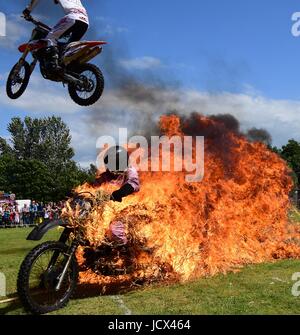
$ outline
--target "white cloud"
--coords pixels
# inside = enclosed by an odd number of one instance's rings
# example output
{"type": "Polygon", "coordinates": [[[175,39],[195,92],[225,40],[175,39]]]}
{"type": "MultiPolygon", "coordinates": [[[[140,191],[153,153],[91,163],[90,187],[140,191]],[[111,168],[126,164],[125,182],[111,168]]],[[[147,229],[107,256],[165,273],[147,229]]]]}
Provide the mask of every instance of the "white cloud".
{"type": "Polygon", "coordinates": [[[96,136],[93,136],[82,118],[78,115],[68,120],[68,125],[71,129],[72,141],[72,145],[75,151],[75,159],[83,168],[87,168],[91,163],[96,164],[96,158],[97,154],[96,149],[96,136]]]}
{"type": "Polygon", "coordinates": [[[124,59],[120,61],[121,66],[128,70],[144,70],[162,67],[163,65],[160,59],[159,59],[152,57],[143,57],[139,58],[129,59],[124,59]]]}
{"type": "MultiPolygon", "coordinates": [[[[34,74],[31,78],[27,89],[19,99],[13,101],[6,96],[5,90],[4,86],[0,86],[0,104],[4,106],[17,108],[21,110],[25,110],[35,114],[57,114],[61,115],[70,114],[74,114],[80,110],[80,106],[76,105],[71,99],[68,94],[67,88],[58,83],[54,83],[45,80],[38,74],[34,74]]],[[[3,77],[7,78],[7,74],[3,77]]],[[[36,70],[38,72],[38,66],[36,70]]]]}
{"type": "Polygon", "coordinates": [[[117,27],[108,23],[102,28],[104,29],[100,32],[102,33],[110,35],[113,35],[117,33],[120,34],[120,33],[124,33],[128,32],[128,29],[124,27],[117,27]]]}
{"type": "Polygon", "coordinates": [[[94,16],[94,20],[100,22],[101,26],[100,25],[100,30],[101,34],[115,35],[116,34],[126,33],[130,30],[127,28],[122,26],[118,26],[114,21],[112,18],[100,16],[96,16],[95,18],[94,16]]]}

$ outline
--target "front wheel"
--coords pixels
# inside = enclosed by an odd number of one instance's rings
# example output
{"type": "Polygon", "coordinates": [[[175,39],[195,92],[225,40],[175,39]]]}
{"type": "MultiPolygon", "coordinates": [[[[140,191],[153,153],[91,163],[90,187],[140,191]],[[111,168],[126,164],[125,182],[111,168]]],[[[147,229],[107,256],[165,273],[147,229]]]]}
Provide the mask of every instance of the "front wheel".
{"type": "Polygon", "coordinates": [[[104,90],[104,77],[102,73],[98,67],[92,64],[86,63],[88,64],[77,65],[75,70],[72,71],[80,75],[80,79],[84,82],[84,85],[78,85],[71,83],[68,87],[70,95],[73,101],[79,105],[84,106],[88,106],[92,105],[98,101],[102,95],[104,90]]]}
{"type": "Polygon", "coordinates": [[[68,302],[75,290],[78,277],[78,268],[76,260],[72,255],[72,259],[59,291],[56,288],[68,258],[68,246],[60,242],[47,242],[38,246],[31,251],[25,259],[22,264],[19,271],[17,285],[17,289],[19,297],[25,309],[34,314],[45,314],[63,308],[68,302]]]}
{"type": "Polygon", "coordinates": [[[9,98],[14,99],[18,99],[25,91],[28,85],[30,79],[31,73],[31,69],[29,64],[26,61],[22,63],[17,63],[12,69],[8,77],[6,88],[6,91],[9,98]]]}

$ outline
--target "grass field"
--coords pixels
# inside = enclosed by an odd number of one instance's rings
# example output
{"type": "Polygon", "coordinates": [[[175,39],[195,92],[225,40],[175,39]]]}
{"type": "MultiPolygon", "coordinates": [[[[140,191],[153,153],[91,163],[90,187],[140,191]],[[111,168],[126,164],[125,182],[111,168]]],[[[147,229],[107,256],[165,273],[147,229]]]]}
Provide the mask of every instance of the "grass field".
{"type": "MultiPolygon", "coordinates": [[[[213,278],[202,279],[183,285],[153,286],[116,296],[103,296],[95,295],[88,298],[78,297],[71,301],[66,308],[52,314],[74,314],[123,315],[130,312],[134,315],[147,314],[157,315],[188,314],[196,315],[203,314],[288,314],[300,314],[300,297],[294,297],[291,292],[293,284],[292,275],[296,272],[300,272],[300,260],[288,260],[274,263],[246,267],[240,272],[235,274],[231,273],[226,276],[220,275],[213,278]]],[[[5,273],[7,280],[7,298],[0,298],[0,300],[15,296],[16,286],[16,277],[20,264],[27,253],[34,247],[34,243],[26,241],[26,237],[30,230],[24,229],[12,229],[0,230],[0,272],[5,273]]],[[[5,304],[0,304],[0,314],[24,314],[23,309],[17,301],[5,304]]],[[[57,231],[47,235],[47,240],[55,240],[57,236],[57,231]]]]}

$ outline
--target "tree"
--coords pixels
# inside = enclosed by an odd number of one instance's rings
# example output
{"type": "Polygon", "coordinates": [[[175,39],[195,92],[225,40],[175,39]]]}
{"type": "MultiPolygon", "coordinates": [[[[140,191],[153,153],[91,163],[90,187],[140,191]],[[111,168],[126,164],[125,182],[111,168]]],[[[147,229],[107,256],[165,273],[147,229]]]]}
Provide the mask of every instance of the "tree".
{"type": "Polygon", "coordinates": [[[74,155],[74,150],[70,147],[71,139],[70,131],[67,126],[60,117],[51,116],[53,117],[38,119],[33,119],[29,117],[25,117],[24,122],[19,118],[13,118],[8,126],[8,130],[11,135],[12,148],[15,154],[18,159],[36,159],[54,168],[59,165],[65,165],[74,155]]]}
{"type": "Polygon", "coordinates": [[[10,186],[8,184],[8,177],[7,179],[9,168],[12,164],[12,160],[14,160],[14,157],[11,155],[6,153],[2,153],[0,156],[0,189],[3,190],[9,191],[10,186]]]}
{"type": "Polygon", "coordinates": [[[35,199],[41,201],[56,201],[61,200],[68,196],[74,187],[87,181],[93,181],[97,170],[96,167],[91,165],[90,169],[85,170],[80,168],[73,159],[74,151],[71,145],[71,139],[70,130],[60,117],[53,117],[34,119],[27,117],[23,121],[19,118],[13,118],[7,127],[11,135],[11,145],[9,145],[5,139],[0,138],[0,189],[15,193],[20,198],[35,199]]]}
{"type": "Polygon", "coordinates": [[[281,151],[280,149],[280,154],[282,158],[286,160],[291,168],[294,172],[297,177],[298,181],[300,180],[300,143],[292,139],[293,140],[289,140],[288,144],[282,147],[281,151]]]}
{"type": "MultiPolygon", "coordinates": [[[[1,174],[4,179],[4,185],[0,184],[0,188],[3,188],[12,193],[17,194],[18,197],[24,199],[37,199],[41,201],[52,201],[52,190],[55,185],[50,171],[45,164],[37,160],[18,160],[11,156],[6,156],[6,164],[4,164],[4,169],[2,169],[1,174]]],[[[3,157],[0,161],[3,161],[3,157]]]]}
{"type": "Polygon", "coordinates": [[[98,170],[96,166],[94,164],[90,164],[90,167],[86,173],[87,173],[87,177],[84,178],[87,178],[87,182],[92,183],[95,181],[98,170]]]}
{"type": "Polygon", "coordinates": [[[11,147],[7,144],[6,140],[0,137],[0,155],[2,155],[12,153],[12,151],[11,147]]]}

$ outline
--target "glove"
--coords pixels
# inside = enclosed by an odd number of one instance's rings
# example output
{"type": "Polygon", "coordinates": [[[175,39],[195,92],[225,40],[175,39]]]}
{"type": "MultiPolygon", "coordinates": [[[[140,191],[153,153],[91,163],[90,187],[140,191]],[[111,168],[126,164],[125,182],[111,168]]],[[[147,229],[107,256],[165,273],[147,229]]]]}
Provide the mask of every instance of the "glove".
{"type": "Polygon", "coordinates": [[[27,7],[23,12],[24,17],[26,18],[30,17],[31,13],[31,12],[27,7]]]}
{"type": "Polygon", "coordinates": [[[117,193],[117,191],[113,192],[110,198],[111,201],[120,202],[122,202],[122,197],[119,197],[117,193]]]}
{"type": "Polygon", "coordinates": [[[122,198],[128,196],[133,193],[134,193],[134,189],[131,185],[127,184],[125,184],[121,189],[112,193],[111,198],[112,201],[121,202],[122,202],[122,198]]]}

